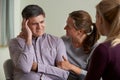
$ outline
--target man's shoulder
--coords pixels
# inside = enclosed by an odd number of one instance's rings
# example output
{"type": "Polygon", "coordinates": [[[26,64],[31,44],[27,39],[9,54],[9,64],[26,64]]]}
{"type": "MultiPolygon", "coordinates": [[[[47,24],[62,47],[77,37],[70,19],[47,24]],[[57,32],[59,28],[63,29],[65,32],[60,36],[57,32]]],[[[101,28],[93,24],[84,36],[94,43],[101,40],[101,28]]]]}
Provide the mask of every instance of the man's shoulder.
{"type": "Polygon", "coordinates": [[[57,40],[62,39],[54,35],[50,34],[45,34],[45,36],[49,39],[57,40]]]}
{"type": "Polygon", "coordinates": [[[8,44],[9,46],[12,45],[16,44],[17,40],[17,38],[13,38],[9,40],[8,44]]]}
{"type": "Polygon", "coordinates": [[[45,41],[47,41],[53,44],[58,44],[63,42],[63,40],[59,37],[49,34],[45,34],[45,39],[44,37],[45,41]]]}
{"type": "Polygon", "coordinates": [[[12,40],[11,38],[9,42],[12,42],[17,41],[17,38],[12,38],[12,40]]]}
{"type": "Polygon", "coordinates": [[[20,44],[25,43],[25,40],[19,37],[17,37],[10,39],[9,44],[9,45],[13,44],[20,43],[20,44]]]}
{"type": "Polygon", "coordinates": [[[10,41],[24,41],[24,39],[19,37],[15,37],[15,38],[10,39],[10,41]]]}

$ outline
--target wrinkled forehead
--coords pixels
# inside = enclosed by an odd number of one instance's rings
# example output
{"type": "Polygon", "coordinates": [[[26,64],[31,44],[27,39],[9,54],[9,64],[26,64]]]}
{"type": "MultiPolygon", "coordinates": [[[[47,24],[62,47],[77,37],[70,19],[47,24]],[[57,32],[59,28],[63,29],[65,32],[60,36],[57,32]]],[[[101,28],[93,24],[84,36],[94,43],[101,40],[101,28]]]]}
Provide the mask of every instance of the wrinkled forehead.
{"type": "Polygon", "coordinates": [[[45,17],[42,15],[37,15],[39,16],[31,17],[28,19],[30,22],[34,22],[39,21],[40,22],[45,20],[45,17]]]}

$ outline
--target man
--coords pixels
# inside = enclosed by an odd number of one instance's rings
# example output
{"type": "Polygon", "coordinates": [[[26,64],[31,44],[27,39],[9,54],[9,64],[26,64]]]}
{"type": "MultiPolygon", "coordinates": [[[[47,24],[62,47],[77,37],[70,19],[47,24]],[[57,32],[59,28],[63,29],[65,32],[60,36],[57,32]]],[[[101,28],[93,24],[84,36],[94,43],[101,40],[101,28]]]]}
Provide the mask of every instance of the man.
{"type": "Polygon", "coordinates": [[[42,8],[37,5],[29,5],[25,7],[22,12],[23,21],[22,22],[22,30],[18,37],[13,39],[12,38],[9,44],[9,47],[10,55],[12,59],[14,66],[14,80],[67,80],[67,78],[69,74],[69,72],[64,70],[57,67],[57,63],[60,61],[62,61],[62,56],[68,57],[66,56],[66,52],[64,44],[62,40],[56,37],[49,34],[44,33],[45,25],[45,14],[42,8]]]}

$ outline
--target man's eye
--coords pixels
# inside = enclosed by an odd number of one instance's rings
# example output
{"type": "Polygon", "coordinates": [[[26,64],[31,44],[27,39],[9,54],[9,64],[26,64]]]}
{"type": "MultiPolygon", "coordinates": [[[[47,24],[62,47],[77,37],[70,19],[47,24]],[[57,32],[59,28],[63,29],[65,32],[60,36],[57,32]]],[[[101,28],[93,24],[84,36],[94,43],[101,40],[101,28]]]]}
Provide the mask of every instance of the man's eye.
{"type": "Polygon", "coordinates": [[[39,22],[42,23],[44,23],[44,21],[39,22]]]}

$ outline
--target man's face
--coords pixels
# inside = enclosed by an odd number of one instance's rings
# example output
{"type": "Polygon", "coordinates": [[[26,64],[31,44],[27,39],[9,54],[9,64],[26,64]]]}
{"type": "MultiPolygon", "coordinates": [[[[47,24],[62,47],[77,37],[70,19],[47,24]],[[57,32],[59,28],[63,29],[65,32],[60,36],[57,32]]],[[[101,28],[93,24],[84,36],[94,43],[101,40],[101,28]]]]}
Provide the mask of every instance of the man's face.
{"type": "Polygon", "coordinates": [[[29,20],[28,25],[31,31],[32,31],[32,35],[35,37],[38,37],[44,34],[45,24],[45,19],[44,15],[40,15],[38,16],[29,18],[29,20]]]}

